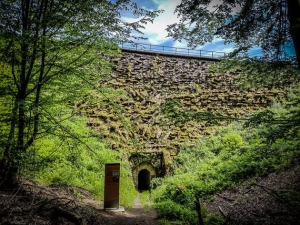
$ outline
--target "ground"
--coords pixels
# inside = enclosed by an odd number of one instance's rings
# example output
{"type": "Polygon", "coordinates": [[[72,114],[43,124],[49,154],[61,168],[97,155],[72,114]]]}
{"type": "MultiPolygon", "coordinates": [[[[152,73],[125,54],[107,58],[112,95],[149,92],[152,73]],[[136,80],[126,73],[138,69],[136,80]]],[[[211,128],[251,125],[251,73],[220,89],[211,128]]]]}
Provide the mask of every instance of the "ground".
{"type": "Polygon", "coordinates": [[[263,177],[253,178],[234,188],[217,193],[215,195],[212,200],[204,202],[210,212],[211,212],[237,224],[249,224],[296,225],[300,225],[300,168],[298,163],[289,168],[284,168],[281,170],[267,175],[263,177]]]}
{"type": "MultiPolygon", "coordinates": [[[[92,195],[86,190],[76,187],[67,187],[62,188],[37,185],[27,180],[22,183],[19,189],[11,190],[0,190],[0,224],[6,225],[37,224],[52,224],[69,225],[78,224],[113,225],[158,225],[159,221],[155,211],[151,206],[140,203],[140,193],[136,198],[132,209],[119,212],[103,211],[103,202],[93,199],[92,195]]],[[[259,178],[249,180],[238,186],[232,189],[217,193],[211,200],[202,201],[202,205],[207,207],[209,213],[214,213],[236,224],[273,224],[300,225],[300,169],[298,164],[293,166],[259,178]]]]}
{"type": "Polygon", "coordinates": [[[124,209],[124,211],[115,212],[111,211],[105,211],[103,208],[103,202],[93,199],[92,195],[86,190],[76,187],[61,188],[37,185],[29,181],[24,181],[20,189],[4,191],[0,191],[0,224],[12,225],[31,224],[54,224],[65,225],[78,224],[113,225],[153,225],[158,224],[158,221],[155,210],[150,206],[143,205],[140,201],[140,192],[136,198],[132,209],[124,209]]]}

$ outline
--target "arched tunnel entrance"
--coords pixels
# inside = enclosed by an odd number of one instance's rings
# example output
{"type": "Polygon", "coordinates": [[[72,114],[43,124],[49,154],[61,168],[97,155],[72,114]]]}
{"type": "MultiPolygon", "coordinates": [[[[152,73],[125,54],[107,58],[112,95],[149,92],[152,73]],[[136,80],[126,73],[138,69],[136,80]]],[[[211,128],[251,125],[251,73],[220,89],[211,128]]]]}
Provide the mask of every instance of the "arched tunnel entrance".
{"type": "Polygon", "coordinates": [[[138,190],[149,190],[150,188],[150,183],[152,179],[156,177],[156,172],[154,166],[149,163],[142,163],[140,164],[134,168],[133,169],[133,177],[135,185],[138,190]]]}
{"type": "Polygon", "coordinates": [[[139,172],[138,177],[138,190],[149,190],[150,188],[150,180],[151,178],[150,173],[147,169],[143,169],[139,172]]]}

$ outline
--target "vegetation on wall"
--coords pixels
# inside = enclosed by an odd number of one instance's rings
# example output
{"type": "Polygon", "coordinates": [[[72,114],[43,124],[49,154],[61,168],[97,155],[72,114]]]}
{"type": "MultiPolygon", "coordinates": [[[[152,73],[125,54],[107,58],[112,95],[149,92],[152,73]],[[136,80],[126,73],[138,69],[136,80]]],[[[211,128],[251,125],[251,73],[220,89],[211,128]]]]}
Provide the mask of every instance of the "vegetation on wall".
{"type": "Polygon", "coordinates": [[[299,80],[299,70],[296,66],[291,66],[285,63],[279,62],[266,63],[262,61],[259,61],[252,57],[246,57],[243,56],[239,57],[235,57],[230,59],[226,58],[222,59],[220,63],[212,65],[209,69],[213,72],[221,73],[225,73],[232,72],[238,74],[237,83],[242,90],[248,90],[254,87],[258,88],[261,87],[266,86],[270,89],[275,88],[273,89],[281,90],[292,85],[299,80]]]}
{"type": "MultiPolygon", "coordinates": [[[[247,179],[261,176],[289,165],[295,162],[299,162],[299,149],[300,145],[299,138],[300,131],[299,114],[300,113],[299,89],[289,95],[289,100],[282,104],[275,101],[271,107],[264,110],[256,112],[245,122],[235,122],[217,131],[215,134],[199,139],[197,144],[193,148],[186,146],[181,149],[175,162],[174,176],[167,178],[160,182],[158,188],[155,180],[153,181],[156,187],[152,192],[152,196],[159,215],[163,218],[182,221],[185,224],[198,224],[194,202],[197,195],[202,200],[209,199],[212,195],[219,191],[236,186],[247,179]]],[[[203,213],[205,224],[212,224],[214,223],[205,221],[213,218],[203,213]]],[[[298,195],[297,191],[293,194],[298,195]]]]}
{"type": "MultiPolygon", "coordinates": [[[[205,61],[193,59],[177,58],[125,52],[118,56],[110,58],[114,66],[111,74],[101,74],[106,78],[100,82],[115,89],[114,103],[101,95],[94,95],[93,99],[84,99],[80,104],[79,108],[89,114],[88,125],[114,149],[122,148],[129,152],[152,151],[160,151],[175,156],[181,145],[188,142],[192,146],[200,136],[215,132],[213,126],[220,125],[225,125],[234,120],[241,119],[253,111],[264,108],[275,98],[277,102],[285,98],[286,93],[282,86],[278,88],[261,86],[244,90],[239,87],[239,76],[238,67],[228,72],[217,70],[209,70],[214,64],[210,61],[205,61]]],[[[240,77],[245,76],[240,70],[240,77]]]]}

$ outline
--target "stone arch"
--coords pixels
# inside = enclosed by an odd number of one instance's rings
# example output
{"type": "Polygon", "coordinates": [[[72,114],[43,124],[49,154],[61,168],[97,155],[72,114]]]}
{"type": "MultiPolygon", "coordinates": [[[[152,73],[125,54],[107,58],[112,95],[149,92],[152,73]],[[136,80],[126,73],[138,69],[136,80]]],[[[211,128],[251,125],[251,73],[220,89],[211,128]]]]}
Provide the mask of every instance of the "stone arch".
{"type": "Polygon", "coordinates": [[[133,169],[133,177],[135,185],[137,189],[146,190],[150,188],[150,183],[152,179],[156,177],[156,172],[154,166],[149,163],[141,163],[133,169]]]}

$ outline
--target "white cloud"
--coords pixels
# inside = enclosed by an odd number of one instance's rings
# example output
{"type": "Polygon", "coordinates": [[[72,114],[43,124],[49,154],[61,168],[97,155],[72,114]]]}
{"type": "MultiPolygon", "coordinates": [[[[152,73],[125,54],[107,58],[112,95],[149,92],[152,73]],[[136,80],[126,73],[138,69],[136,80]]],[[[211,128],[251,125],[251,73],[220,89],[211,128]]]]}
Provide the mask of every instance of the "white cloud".
{"type": "MultiPolygon", "coordinates": [[[[148,38],[147,42],[153,45],[160,45],[168,41],[172,42],[173,38],[171,37],[167,37],[168,34],[166,30],[167,26],[180,20],[174,12],[176,6],[180,4],[181,0],[153,0],[153,2],[157,4],[159,9],[165,10],[158,17],[154,19],[153,23],[149,23],[145,25],[145,29],[140,30],[144,33],[144,36],[148,38]]],[[[224,45],[222,38],[215,38],[212,43],[208,43],[202,46],[198,46],[197,49],[208,50],[218,51],[227,53],[233,51],[232,45],[224,45]]],[[[172,46],[178,48],[187,48],[187,42],[184,40],[180,41],[182,42],[176,41],[173,42],[172,46]]],[[[125,17],[123,21],[130,22],[134,22],[138,20],[133,18],[125,17]]],[[[213,3],[215,5],[222,3],[222,0],[213,0],[210,5],[211,8],[213,3]]]]}
{"type": "Polygon", "coordinates": [[[162,13],[156,18],[155,19],[153,23],[148,23],[142,31],[149,40],[150,44],[158,45],[168,40],[172,39],[171,37],[167,37],[168,34],[166,30],[167,26],[167,25],[178,22],[179,20],[175,14],[174,13],[175,7],[179,4],[180,4],[181,0],[154,0],[155,3],[159,4],[158,9],[162,10],[160,9],[166,10],[162,13]]]}
{"type": "MultiPolygon", "coordinates": [[[[175,7],[180,4],[181,0],[153,0],[155,3],[159,5],[157,9],[161,9],[166,10],[154,20],[153,24],[149,23],[145,26],[145,30],[142,30],[142,31],[148,39],[149,43],[154,45],[158,45],[169,40],[172,40],[172,37],[167,37],[168,34],[166,30],[167,26],[173,23],[175,23],[179,21],[179,19],[176,14],[174,14],[175,7]]],[[[181,42],[177,41],[176,40],[173,44],[174,47],[183,48],[187,48],[187,42],[183,40],[181,42]]],[[[217,43],[223,39],[217,38],[213,40],[213,43],[217,43]]],[[[218,1],[219,2],[222,3],[222,1],[214,0],[210,3],[216,5],[218,1]]],[[[224,50],[228,51],[229,50],[228,46],[226,46],[226,50],[224,47],[224,50]]],[[[202,49],[203,47],[204,46],[200,46],[196,49],[202,49]]]]}

